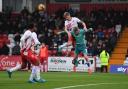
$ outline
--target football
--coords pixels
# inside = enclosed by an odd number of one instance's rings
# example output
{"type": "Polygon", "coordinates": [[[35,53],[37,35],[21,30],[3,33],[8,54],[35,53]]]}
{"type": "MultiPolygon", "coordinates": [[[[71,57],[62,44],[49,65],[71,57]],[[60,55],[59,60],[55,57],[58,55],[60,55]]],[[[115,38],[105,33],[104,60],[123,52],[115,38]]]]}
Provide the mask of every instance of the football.
{"type": "Polygon", "coordinates": [[[45,11],[46,8],[44,4],[43,5],[42,3],[38,5],[38,10],[41,11],[45,11]]]}

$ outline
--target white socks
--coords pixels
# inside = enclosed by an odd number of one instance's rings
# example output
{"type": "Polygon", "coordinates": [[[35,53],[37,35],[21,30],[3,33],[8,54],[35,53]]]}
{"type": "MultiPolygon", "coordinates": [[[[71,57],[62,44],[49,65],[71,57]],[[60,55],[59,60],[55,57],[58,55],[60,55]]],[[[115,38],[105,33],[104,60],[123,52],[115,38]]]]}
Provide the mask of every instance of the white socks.
{"type": "Polygon", "coordinates": [[[40,80],[40,67],[38,66],[36,66],[36,80],[40,80]]]}
{"type": "Polygon", "coordinates": [[[66,47],[68,43],[64,43],[63,45],[59,46],[59,51],[60,51],[65,47],[66,47]]]}
{"type": "Polygon", "coordinates": [[[21,64],[19,63],[17,63],[16,66],[8,70],[11,72],[16,71],[20,69],[21,69],[21,64]]]}
{"type": "Polygon", "coordinates": [[[32,69],[29,80],[31,81],[35,78],[36,68],[35,66],[32,66],[32,69]]]}
{"type": "Polygon", "coordinates": [[[36,81],[40,80],[40,67],[38,66],[32,66],[32,69],[29,80],[32,81],[34,79],[38,80],[36,81]]]}

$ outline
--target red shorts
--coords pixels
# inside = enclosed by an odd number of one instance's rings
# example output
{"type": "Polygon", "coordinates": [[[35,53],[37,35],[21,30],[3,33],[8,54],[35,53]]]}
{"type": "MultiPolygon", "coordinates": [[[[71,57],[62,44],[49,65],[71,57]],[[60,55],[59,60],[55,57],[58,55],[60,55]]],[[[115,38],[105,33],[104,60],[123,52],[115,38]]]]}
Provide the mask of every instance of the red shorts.
{"type": "Polygon", "coordinates": [[[27,51],[28,54],[26,55],[22,54],[25,52],[23,51],[21,51],[22,62],[30,61],[29,62],[34,65],[39,61],[39,57],[37,56],[38,55],[34,53],[30,50],[27,51]]]}
{"type": "Polygon", "coordinates": [[[29,61],[33,64],[37,64],[39,62],[39,58],[37,54],[33,53],[30,49],[28,52],[28,57],[27,57],[29,61]]]}
{"type": "Polygon", "coordinates": [[[68,44],[72,43],[73,46],[75,42],[75,41],[73,37],[69,31],[68,33],[68,44]]]}
{"type": "Polygon", "coordinates": [[[68,32],[68,43],[72,43],[73,38],[70,32],[68,32]]]}
{"type": "Polygon", "coordinates": [[[27,56],[24,55],[24,50],[21,50],[21,54],[20,52],[22,61],[23,65],[25,63],[26,65],[27,61],[28,63],[27,56]]]}

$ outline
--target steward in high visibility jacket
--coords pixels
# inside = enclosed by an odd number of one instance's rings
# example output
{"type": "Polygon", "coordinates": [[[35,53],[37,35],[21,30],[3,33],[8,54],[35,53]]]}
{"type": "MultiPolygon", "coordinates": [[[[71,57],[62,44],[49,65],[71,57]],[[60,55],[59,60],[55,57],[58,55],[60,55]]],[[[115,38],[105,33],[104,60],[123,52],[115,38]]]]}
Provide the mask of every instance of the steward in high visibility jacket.
{"type": "Polygon", "coordinates": [[[107,68],[109,59],[109,53],[105,50],[103,50],[100,54],[101,66],[101,71],[103,72],[107,72],[107,68]]]}

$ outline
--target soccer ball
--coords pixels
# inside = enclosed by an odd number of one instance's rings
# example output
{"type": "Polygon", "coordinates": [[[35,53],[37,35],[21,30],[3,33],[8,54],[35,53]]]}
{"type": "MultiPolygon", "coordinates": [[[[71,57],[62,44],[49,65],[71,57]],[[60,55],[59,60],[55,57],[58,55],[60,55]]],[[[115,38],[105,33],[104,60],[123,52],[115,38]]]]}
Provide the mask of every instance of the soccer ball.
{"type": "Polygon", "coordinates": [[[42,3],[38,5],[38,10],[41,11],[45,11],[46,8],[44,4],[43,5],[42,3]]]}

